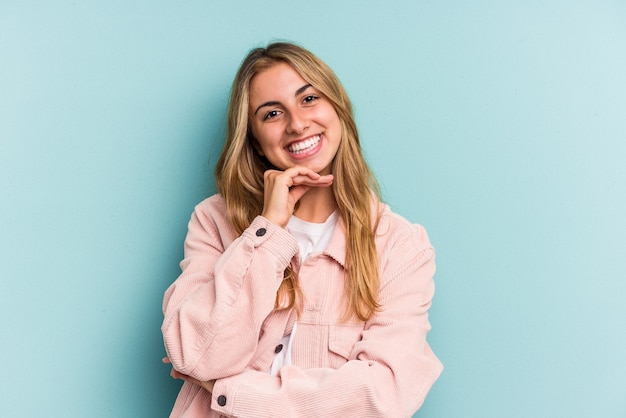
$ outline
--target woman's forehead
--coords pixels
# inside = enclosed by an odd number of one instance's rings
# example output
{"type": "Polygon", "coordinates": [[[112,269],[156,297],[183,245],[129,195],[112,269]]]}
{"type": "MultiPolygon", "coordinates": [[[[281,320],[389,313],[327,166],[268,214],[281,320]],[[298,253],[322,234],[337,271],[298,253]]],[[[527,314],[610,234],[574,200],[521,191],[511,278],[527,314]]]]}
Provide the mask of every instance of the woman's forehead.
{"type": "Polygon", "coordinates": [[[250,104],[269,100],[278,101],[288,100],[294,98],[306,90],[311,86],[294,68],[287,64],[277,64],[257,74],[251,79],[249,86],[249,100],[250,104]]]}

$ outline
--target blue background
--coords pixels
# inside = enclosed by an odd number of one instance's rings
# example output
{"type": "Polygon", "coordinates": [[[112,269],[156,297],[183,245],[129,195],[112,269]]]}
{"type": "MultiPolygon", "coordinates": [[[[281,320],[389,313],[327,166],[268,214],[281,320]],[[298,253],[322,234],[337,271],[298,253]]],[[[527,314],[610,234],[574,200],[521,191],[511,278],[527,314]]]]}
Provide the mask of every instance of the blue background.
{"type": "Polygon", "coordinates": [[[626,417],[626,271],[624,259],[626,227],[626,3],[622,1],[401,1],[317,2],[103,1],[19,1],[0,2],[0,292],[1,344],[0,415],[7,417],[163,417],[168,415],[180,383],[169,379],[160,332],[162,293],[177,274],[187,222],[194,205],[214,191],[212,171],[221,142],[229,87],[239,62],[250,48],[278,38],[299,42],[328,62],[344,83],[354,103],[366,154],[381,182],[386,200],[405,217],[426,226],[438,251],[437,293],[432,310],[431,345],[447,367],[417,417],[626,417]]]}

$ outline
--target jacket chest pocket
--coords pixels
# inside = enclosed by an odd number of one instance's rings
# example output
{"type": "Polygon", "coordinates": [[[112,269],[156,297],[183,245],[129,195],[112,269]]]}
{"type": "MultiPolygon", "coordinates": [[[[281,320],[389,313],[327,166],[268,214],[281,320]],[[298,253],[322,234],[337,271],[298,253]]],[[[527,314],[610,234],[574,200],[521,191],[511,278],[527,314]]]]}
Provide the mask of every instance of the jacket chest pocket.
{"type": "Polygon", "coordinates": [[[348,361],[356,358],[356,353],[352,353],[356,343],[362,339],[362,335],[363,327],[360,325],[330,325],[329,330],[328,348],[329,350],[329,366],[336,369],[340,367],[348,361]]]}

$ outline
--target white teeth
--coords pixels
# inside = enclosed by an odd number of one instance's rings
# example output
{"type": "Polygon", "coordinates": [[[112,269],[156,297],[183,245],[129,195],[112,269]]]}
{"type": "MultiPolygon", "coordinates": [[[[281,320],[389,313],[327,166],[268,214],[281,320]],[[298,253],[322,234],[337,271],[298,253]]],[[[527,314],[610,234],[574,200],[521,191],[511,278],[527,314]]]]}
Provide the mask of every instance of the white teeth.
{"type": "Polygon", "coordinates": [[[315,136],[307,139],[303,141],[291,144],[286,148],[290,153],[299,154],[306,152],[310,149],[316,146],[320,141],[320,135],[315,136]]]}

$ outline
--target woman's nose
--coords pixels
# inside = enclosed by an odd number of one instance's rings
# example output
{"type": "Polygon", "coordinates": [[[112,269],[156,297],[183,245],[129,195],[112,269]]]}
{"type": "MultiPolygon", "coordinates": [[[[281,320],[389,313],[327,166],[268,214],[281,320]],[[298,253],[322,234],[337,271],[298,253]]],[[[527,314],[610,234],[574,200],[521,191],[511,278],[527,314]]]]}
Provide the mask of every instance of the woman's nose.
{"type": "Polygon", "coordinates": [[[291,134],[300,134],[304,132],[308,128],[309,124],[308,119],[298,111],[295,111],[290,113],[289,121],[287,127],[287,132],[291,134]]]}

